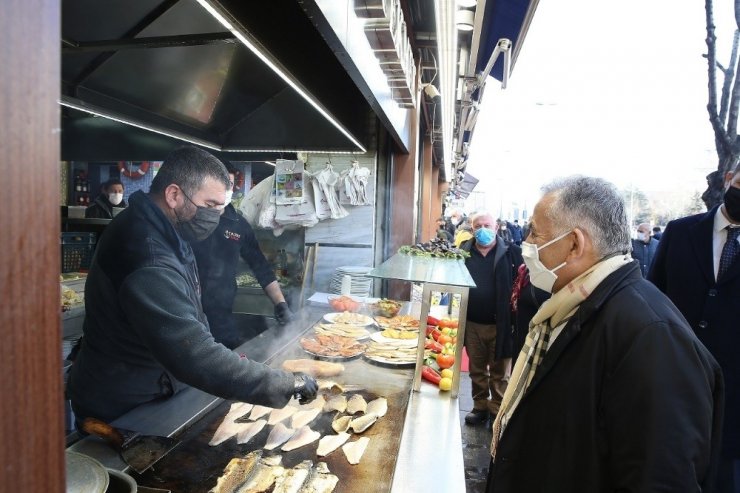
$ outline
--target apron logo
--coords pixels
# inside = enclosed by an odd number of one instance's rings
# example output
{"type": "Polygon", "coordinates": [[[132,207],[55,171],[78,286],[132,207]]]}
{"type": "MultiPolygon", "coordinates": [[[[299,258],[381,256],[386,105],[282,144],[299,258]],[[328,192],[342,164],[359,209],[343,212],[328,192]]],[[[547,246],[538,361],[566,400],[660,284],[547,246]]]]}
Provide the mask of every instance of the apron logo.
{"type": "Polygon", "coordinates": [[[226,239],[234,241],[239,241],[241,237],[240,233],[233,232],[226,230],[224,233],[225,240],[226,239]]]}

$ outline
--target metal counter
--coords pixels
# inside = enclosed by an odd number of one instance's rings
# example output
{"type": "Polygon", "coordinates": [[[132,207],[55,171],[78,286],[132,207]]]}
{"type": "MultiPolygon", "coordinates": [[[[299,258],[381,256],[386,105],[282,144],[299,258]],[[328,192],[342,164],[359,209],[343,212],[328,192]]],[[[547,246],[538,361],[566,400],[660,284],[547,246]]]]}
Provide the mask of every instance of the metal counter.
{"type": "MultiPolygon", "coordinates": [[[[465,491],[465,485],[459,415],[457,400],[450,398],[449,393],[441,393],[432,385],[423,385],[420,392],[410,392],[398,454],[393,469],[392,492],[423,491],[423,487],[435,487],[439,491],[465,491]]],[[[139,407],[112,423],[116,427],[138,430],[144,434],[168,436],[180,435],[224,401],[194,388],[188,388],[166,401],[147,404],[139,407]]],[[[285,328],[270,329],[235,350],[256,361],[267,362],[296,346],[298,340],[327,310],[307,307],[298,319],[285,328]]],[[[129,468],[114,450],[100,439],[88,437],[72,445],[69,449],[92,456],[100,461],[104,466],[125,472],[129,468]]],[[[385,369],[377,368],[379,372],[385,369]]]]}

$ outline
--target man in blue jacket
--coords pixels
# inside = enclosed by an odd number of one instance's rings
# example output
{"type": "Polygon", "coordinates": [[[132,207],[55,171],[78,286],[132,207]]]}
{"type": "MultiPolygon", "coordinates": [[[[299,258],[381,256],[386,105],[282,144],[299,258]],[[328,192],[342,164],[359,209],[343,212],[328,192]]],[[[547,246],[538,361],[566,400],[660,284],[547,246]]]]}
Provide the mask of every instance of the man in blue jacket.
{"type": "Polygon", "coordinates": [[[726,175],[723,203],[708,212],[679,219],[668,223],[660,240],[653,266],[648,277],[677,306],[696,334],[719,362],[726,382],[725,419],[720,467],[718,478],[718,491],[722,493],[740,493],[740,360],[738,353],[740,346],[740,233],[740,166],[726,175]]]}
{"type": "Polygon", "coordinates": [[[634,259],[638,261],[643,278],[648,276],[649,269],[652,264],[659,241],[651,237],[649,224],[643,223],[637,227],[637,238],[632,240],[632,250],[631,254],[634,259]]]}
{"type": "Polygon", "coordinates": [[[308,400],[316,396],[317,384],[311,377],[293,374],[242,358],[214,340],[201,306],[200,282],[190,242],[206,239],[218,225],[230,182],[224,165],[212,155],[194,146],[174,150],[166,159],[152,183],[150,193],[136,192],[131,196],[129,206],[114,219],[101,236],[86,283],[84,334],[79,352],[69,374],[67,391],[78,421],[88,416],[110,422],[139,405],[158,399],[170,397],[188,385],[220,397],[275,407],[283,407],[295,393],[308,400]]]}

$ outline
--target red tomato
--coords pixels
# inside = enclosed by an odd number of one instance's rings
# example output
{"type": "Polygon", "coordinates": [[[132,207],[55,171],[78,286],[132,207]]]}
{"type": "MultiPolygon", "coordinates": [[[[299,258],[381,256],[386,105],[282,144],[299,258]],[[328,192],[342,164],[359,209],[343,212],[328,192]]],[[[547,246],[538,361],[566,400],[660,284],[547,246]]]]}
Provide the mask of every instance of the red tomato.
{"type": "Polygon", "coordinates": [[[437,363],[441,369],[449,368],[453,366],[455,362],[455,355],[446,355],[441,353],[436,355],[436,359],[437,363]]]}
{"type": "Polygon", "coordinates": [[[443,346],[447,344],[452,342],[452,340],[451,336],[444,334],[440,334],[438,338],[437,337],[437,342],[443,345],[443,346]]]}

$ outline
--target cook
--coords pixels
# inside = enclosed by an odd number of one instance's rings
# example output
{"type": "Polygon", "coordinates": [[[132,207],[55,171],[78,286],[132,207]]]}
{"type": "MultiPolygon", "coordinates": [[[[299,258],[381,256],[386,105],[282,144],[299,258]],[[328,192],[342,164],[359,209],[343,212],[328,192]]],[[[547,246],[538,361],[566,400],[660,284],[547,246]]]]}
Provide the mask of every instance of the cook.
{"type": "Polygon", "coordinates": [[[112,178],[101,185],[101,192],[95,200],[93,204],[86,208],[85,213],[85,218],[92,218],[113,219],[113,207],[125,208],[127,205],[123,199],[124,191],[124,184],[117,178],[112,178]]]}
{"type": "MultiPolygon", "coordinates": [[[[232,310],[237,288],[235,279],[239,255],[247,262],[263,290],[273,304],[275,317],[281,325],[287,324],[293,317],[273,271],[260,249],[253,230],[245,218],[238,213],[230,202],[233,191],[230,186],[226,194],[226,204],[214,234],[204,240],[192,244],[201,280],[203,309],[208,319],[211,331],[216,341],[232,349],[240,345],[248,338],[237,329],[232,310]]],[[[227,167],[231,183],[234,183],[236,170],[227,167]]]]}
{"type": "Polygon", "coordinates": [[[86,283],[84,335],[80,349],[69,375],[67,391],[77,420],[90,417],[111,421],[143,403],[172,396],[189,384],[219,397],[279,408],[284,407],[294,394],[308,402],[316,396],[317,384],[312,377],[276,369],[242,358],[214,340],[201,305],[199,280],[191,243],[207,238],[218,225],[230,183],[226,168],[218,159],[195,146],[174,150],[164,161],[147,194],[139,190],[131,196],[129,207],[115,218],[101,236],[86,283]]]}

